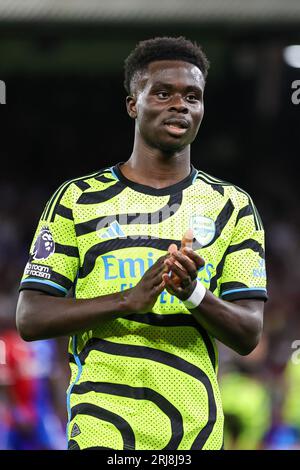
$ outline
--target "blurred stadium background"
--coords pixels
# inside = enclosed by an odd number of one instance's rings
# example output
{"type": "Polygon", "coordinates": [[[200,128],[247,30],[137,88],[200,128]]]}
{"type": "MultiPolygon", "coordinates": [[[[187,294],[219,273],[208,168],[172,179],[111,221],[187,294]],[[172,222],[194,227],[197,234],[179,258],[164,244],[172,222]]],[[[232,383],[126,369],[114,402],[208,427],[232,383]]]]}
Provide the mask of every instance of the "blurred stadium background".
{"type": "Polygon", "coordinates": [[[20,277],[27,260],[27,254],[34,230],[46,200],[63,181],[126,159],[130,156],[133,140],[133,124],[126,114],[123,84],[123,61],[137,41],[158,35],[183,35],[202,44],[211,64],[205,95],[205,117],[192,153],[193,165],[211,174],[241,186],[252,195],[263,219],[266,231],[269,300],[266,305],[264,336],[260,345],[249,357],[239,357],[224,346],[220,347],[220,375],[226,419],[226,449],[300,449],[300,356],[295,348],[300,346],[300,244],[299,179],[296,167],[299,151],[300,106],[292,96],[292,84],[300,78],[300,53],[298,48],[286,50],[288,46],[300,44],[300,0],[253,0],[249,3],[238,0],[196,0],[174,1],[113,0],[106,2],[91,0],[0,0],[0,79],[6,83],[6,106],[1,108],[0,243],[0,448],[31,449],[64,448],[65,392],[69,378],[65,339],[25,344],[14,332],[14,315],[20,277]]]}

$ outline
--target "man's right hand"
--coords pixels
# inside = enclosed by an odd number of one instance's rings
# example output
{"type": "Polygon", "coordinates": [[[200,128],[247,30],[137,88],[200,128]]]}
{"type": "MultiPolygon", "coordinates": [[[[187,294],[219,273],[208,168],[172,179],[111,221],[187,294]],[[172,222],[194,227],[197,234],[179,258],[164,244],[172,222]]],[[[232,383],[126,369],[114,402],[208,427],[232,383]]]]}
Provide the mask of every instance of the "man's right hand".
{"type": "Polygon", "coordinates": [[[165,283],[162,278],[162,274],[169,272],[169,267],[164,264],[164,260],[170,256],[170,253],[165,254],[167,255],[162,256],[146,271],[141,279],[136,286],[127,291],[127,304],[131,313],[145,313],[150,312],[156,302],[157,298],[164,289],[165,287],[165,283]]]}
{"type": "Polygon", "coordinates": [[[90,299],[79,299],[55,297],[38,291],[30,290],[25,290],[20,293],[17,310],[17,327],[23,339],[28,341],[75,334],[80,331],[98,327],[102,321],[106,321],[136,313],[146,313],[151,311],[160,293],[164,290],[165,283],[161,275],[168,272],[170,268],[164,264],[165,259],[171,257],[170,253],[166,253],[157,260],[155,264],[148,269],[135,287],[125,290],[90,299]],[[40,316],[40,311],[46,314],[40,316]]]}

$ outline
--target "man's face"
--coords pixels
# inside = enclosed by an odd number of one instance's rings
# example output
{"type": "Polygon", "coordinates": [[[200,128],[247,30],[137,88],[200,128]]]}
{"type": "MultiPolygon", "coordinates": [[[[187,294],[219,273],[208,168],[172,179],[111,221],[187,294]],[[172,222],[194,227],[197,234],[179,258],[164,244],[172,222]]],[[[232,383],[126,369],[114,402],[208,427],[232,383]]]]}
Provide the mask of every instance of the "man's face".
{"type": "Polygon", "coordinates": [[[168,152],[180,151],[191,143],[195,139],[204,114],[203,97],[205,81],[203,76],[198,67],[187,62],[170,60],[156,61],[149,64],[147,70],[140,76],[136,86],[134,96],[127,99],[127,106],[129,114],[136,119],[137,129],[143,140],[150,146],[168,152]]]}

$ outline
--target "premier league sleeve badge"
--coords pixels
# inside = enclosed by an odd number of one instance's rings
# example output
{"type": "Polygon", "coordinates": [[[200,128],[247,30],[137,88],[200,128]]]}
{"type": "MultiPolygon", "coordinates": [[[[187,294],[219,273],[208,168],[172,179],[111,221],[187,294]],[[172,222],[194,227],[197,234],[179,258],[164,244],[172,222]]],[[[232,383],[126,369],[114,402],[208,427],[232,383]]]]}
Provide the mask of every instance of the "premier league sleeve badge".
{"type": "Polygon", "coordinates": [[[33,255],[33,259],[37,260],[50,258],[49,257],[55,252],[55,243],[51,232],[49,228],[47,227],[42,227],[42,228],[34,244],[32,255],[33,255]]]}

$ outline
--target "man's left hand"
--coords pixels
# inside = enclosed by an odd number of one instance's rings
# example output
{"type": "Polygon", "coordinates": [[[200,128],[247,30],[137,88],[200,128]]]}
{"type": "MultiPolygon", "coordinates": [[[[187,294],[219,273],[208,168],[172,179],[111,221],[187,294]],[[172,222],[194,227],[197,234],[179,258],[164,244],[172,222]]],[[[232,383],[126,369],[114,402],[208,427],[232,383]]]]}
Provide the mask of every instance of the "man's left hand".
{"type": "Polygon", "coordinates": [[[186,247],[179,251],[177,250],[172,252],[171,256],[164,261],[170,272],[175,273],[177,281],[180,280],[180,283],[176,282],[168,273],[164,273],[162,277],[165,282],[165,287],[168,292],[182,300],[189,298],[196,286],[196,281],[199,269],[204,266],[205,262],[203,258],[191,248],[186,247]]]}

